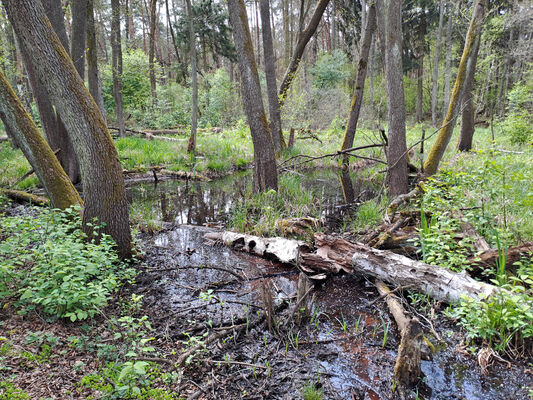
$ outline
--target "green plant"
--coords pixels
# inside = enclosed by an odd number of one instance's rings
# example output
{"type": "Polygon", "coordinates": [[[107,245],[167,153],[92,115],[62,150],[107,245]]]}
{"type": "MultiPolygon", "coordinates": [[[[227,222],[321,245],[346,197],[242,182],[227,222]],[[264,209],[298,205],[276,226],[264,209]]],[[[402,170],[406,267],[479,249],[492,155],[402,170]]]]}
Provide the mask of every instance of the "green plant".
{"type": "Polygon", "coordinates": [[[12,382],[6,381],[0,381],[0,400],[29,400],[30,396],[22,390],[15,387],[12,382]]]}
{"type": "MultiPolygon", "coordinates": [[[[119,261],[113,240],[106,234],[97,234],[100,242],[88,239],[81,229],[81,219],[77,208],[62,211],[45,209],[36,211],[36,216],[5,217],[1,219],[2,232],[7,238],[0,243],[0,300],[9,301],[16,297],[16,303],[23,311],[27,311],[38,305],[45,313],[58,317],[65,317],[73,321],[85,319],[94,315],[107,304],[108,299],[122,281],[132,279],[135,274],[133,269],[127,267],[119,261]]],[[[100,227],[94,226],[96,233],[100,227]]]]}
{"type": "Polygon", "coordinates": [[[310,382],[309,382],[305,384],[301,390],[301,394],[302,394],[304,400],[321,400],[324,398],[324,394],[322,389],[317,387],[316,385],[310,382]]]}

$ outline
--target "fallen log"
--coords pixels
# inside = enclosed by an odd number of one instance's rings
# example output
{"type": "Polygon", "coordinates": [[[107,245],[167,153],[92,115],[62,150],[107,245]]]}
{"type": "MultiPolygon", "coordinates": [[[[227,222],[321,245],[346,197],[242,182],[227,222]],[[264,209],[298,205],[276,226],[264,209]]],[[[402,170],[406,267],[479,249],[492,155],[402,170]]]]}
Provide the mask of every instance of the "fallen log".
{"type": "MultiPolygon", "coordinates": [[[[527,257],[533,254],[533,242],[527,242],[519,246],[513,247],[507,249],[506,258],[506,269],[512,269],[513,264],[518,261],[523,257],[527,257]]],[[[469,258],[469,261],[480,269],[491,268],[495,267],[498,259],[499,255],[498,249],[491,249],[485,251],[479,255],[469,258]]]]}
{"type": "Polygon", "coordinates": [[[0,189],[0,194],[1,194],[9,198],[19,202],[23,202],[33,204],[40,206],[45,206],[49,205],[49,199],[44,197],[37,196],[27,192],[17,190],[7,189],[0,189]]]}
{"type": "Polygon", "coordinates": [[[0,138],[0,142],[4,142],[9,140],[10,139],[6,136],[1,136],[0,138]]]}
{"type": "Polygon", "coordinates": [[[284,263],[296,265],[305,272],[313,274],[310,279],[324,279],[326,274],[337,273],[343,271],[347,273],[360,273],[400,286],[408,286],[413,290],[424,293],[440,301],[449,302],[458,302],[463,295],[478,300],[485,296],[490,296],[496,293],[499,289],[492,285],[477,281],[472,278],[465,273],[457,273],[441,267],[426,264],[389,251],[375,249],[363,244],[350,242],[345,239],[320,233],[315,233],[315,241],[316,251],[313,252],[305,242],[277,237],[273,238],[267,238],[225,231],[208,233],[204,236],[208,239],[221,241],[237,250],[248,252],[263,257],[284,263]]]}

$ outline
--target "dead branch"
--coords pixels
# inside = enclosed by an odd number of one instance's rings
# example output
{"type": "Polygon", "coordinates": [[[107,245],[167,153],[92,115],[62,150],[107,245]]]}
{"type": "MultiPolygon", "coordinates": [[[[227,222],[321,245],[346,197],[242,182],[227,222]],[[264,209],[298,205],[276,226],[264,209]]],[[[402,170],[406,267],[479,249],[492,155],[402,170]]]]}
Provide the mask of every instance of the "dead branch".
{"type": "Polygon", "coordinates": [[[23,191],[16,190],[10,189],[0,189],[0,194],[1,194],[16,201],[28,203],[40,206],[47,206],[49,203],[49,199],[44,197],[39,196],[23,191]]]}

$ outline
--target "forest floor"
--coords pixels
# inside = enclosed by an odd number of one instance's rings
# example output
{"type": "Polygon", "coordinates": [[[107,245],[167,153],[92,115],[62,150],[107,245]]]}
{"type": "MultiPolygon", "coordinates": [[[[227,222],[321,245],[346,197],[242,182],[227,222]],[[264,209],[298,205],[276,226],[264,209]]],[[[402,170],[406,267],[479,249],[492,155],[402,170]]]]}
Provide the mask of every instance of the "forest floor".
{"type": "MultiPolygon", "coordinates": [[[[276,234],[276,219],[308,215],[326,222],[321,230],[360,235],[379,225],[387,199],[372,200],[382,189],[378,165],[353,172],[361,180],[355,208],[334,208],[345,203],[337,174],[323,173],[281,179],[280,195],[288,196],[281,204],[267,198],[255,198],[237,184],[243,177],[218,182],[135,184],[132,188],[132,219],[139,228],[136,238],[144,255],[136,266],[138,273],[135,283],[123,286],[108,307],[86,321],[73,322],[51,318],[37,309],[23,314],[15,302],[5,303],[0,312],[0,399],[87,399],[91,398],[188,399],[393,399],[393,370],[400,337],[394,321],[371,281],[356,275],[337,275],[314,287],[309,315],[298,323],[293,312],[298,273],[295,268],[237,252],[205,240],[202,235],[213,226],[269,235],[276,234]],[[265,287],[272,293],[274,325],[269,330],[264,311],[265,287]]],[[[434,185],[429,185],[430,194],[423,205],[436,214],[450,205],[441,199],[457,202],[475,227],[495,246],[495,239],[490,228],[498,228],[499,237],[508,247],[532,240],[532,152],[507,145],[502,137],[492,152],[489,147],[471,155],[447,155],[450,162],[434,185]],[[436,190],[443,187],[453,188],[445,193],[436,190]]],[[[489,366],[476,359],[488,343],[468,338],[467,331],[443,313],[447,306],[423,296],[402,294],[407,311],[419,317],[428,331],[433,330],[439,338],[431,337],[437,351],[432,360],[422,361],[423,381],[408,394],[413,398],[440,399],[526,399],[532,396],[533,378],[531,354],[510,352],[492,358],[489,366]]],[[[170,170],[205,173],[212,158],[205,152],[205,167],[195,169],[171,160],[158,159],[161,148],[150,155],[149,147],[158,141],[145,141],[146,145],[143,162],[134,161],[132,147],[118,145],[125,169],[165,165],[170,170]]],[[[317,155],[335,150],[333,133],[328,133],[320,138],[326,145],[318,147],[313,138],[285,158],[301,153],[317,155]]],[[[338,167],[338,161],[328,158],[311,161],[312,167],[338,167]]],[[[2,212],[8,215],[25,214],[27,208],[9,203],[2,212]]],[[[250,160],[246,149],[240,161],[231,161],[232,166],[245,166],[250,160]]],[[[302,171],[298,158],[286,164],[287,169],[302,171]]],[[[231,136],[227,151],[237,155],[235,137],[231,136]]],[[[412,131],[412,142],[420,135],[412,131]]],[[[1,152],[12,151],[2,145],[1,152]]],[[[379,156],[374,150],[366,155],[379,156]]]]}

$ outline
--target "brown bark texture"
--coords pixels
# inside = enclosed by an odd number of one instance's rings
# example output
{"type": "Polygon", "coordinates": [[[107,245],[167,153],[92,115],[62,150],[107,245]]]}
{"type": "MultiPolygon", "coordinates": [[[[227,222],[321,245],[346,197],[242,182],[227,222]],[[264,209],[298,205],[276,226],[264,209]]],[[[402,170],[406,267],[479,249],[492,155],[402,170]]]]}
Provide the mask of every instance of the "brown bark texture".
{"type": "Polygon", "coordinates": [[[349,118],[341,148],[342,151],[353,147],[354,139],[363,99],[364,87],[367,71],[368,61],[372,37],[376,29],[376,12],[375,5],[371,4],[369,7],[368,14],[366,18],[366,23],[361,42],[359,59],[354,92],[352,100],[349,118]]]}
{"type": "Polygon", "coordinates": [[[229,19],[232,26],[239,67],[244,107],[251,133],[254,150],[254,190],[260,192],[272,189],[277,190],[277,167],[273,144],[263,104],[259,79],[253,51],[253,46],[249,29],[244,0],[228,0],[229,19]]]}
{"type": "Polygon", "coordinates": [[[120,0],[111,0],[112,12],[111,35],[112,60],[113,91],[115,103],[115,112],[119,129],[119,134],[121,137],[125,136],[125,127],[123,111],[122,92],[123,88],[122,79],[123,70],[122,63],[121,34],[120,29],[120,0]]]}
{"type": "Polygon", "coordinates": [[[155,52],[155,40],[157,23],[156,16],[157,0],[150,0],[150,23],[149,46],[149,69],[152,99],[154,105],[157,97],[156,90],[155,64],[154,62],[155,52]]]}
{"type": "Polygon", "coordinates": [[[264,54],[265,71],[269,106],[270,122],[270,130],[275,151],[278,152],[282,148],[286,147],[281,129],[281,121],[280,108],[277,90],[275,59],[270,22],[270,0],[260,0],[260,12],[262,24],[262,34],[264,54]]]}
{"type": "Polygon", "coordinates": [[[94,0],[87,0],[86,4],[87,22],[86,54],[87,60],[88,79],[89,91],[97,104],[103,117],[105,118],[105,110],[103,98],[101,80],[98,66],[96,32],[94,14],[94,0]]]}
{"type": "Polygon", "coordinates": [[[71,52],[71,56],[75,67],[82,80],[84,80],[85,74],[85,53],[87,25],[86,0],[71,0],[72,23],[71,52]]]}
{"type": "Polygon", "coordinates": [[[193,14],[191,0],[186,0],[186,5],[189,21],[188,25],[189,31],[190,53],[192,88],[192,106],[191,127],[191,131],[188,146],[188,153],[195,152],[196,148],[197,125],[198,115],[198,82],[196,46],[196,35],[194,31],[193,14]]]}
{"type": "Polygon", "coordinates": [[[83,205],[81,198],[51,149],[40,133],[38,129],[7,81],[4,75],[0,71],[0,118],[9,131],[29,162],[51,200],[52,206],[63,209],[75,205],[83,205]]]}
{"type": "Polygon", "coordinates": [[[466,38],[463,52],[459,66],[456,79],[448,107],[448,110],[442,126],[436,139],[429,153],[424,166],[425,173],[429,175],[435,174],[448,144],[452,136],[456,118],[457,109],[460,104],[467,71],[471,66],[471,60],[475,45],[476,37],[480,35],[485,12],[485,5],[484,0],[477,0],[471,19],[470,24],[466,38]]]}
{"type": "Polygon", "coordinates": [[[389,194],[393,197],[408,192],[408,179],[405,116],[405,102],[403,82],[402,55],[402,45],[401,0],[383,0],[383,11],[385,22],[385,36],[384,40],[385,54],[385,68],[388,114],[388,146],[387,150],[389,194]]]}
{"type": "Polygon", "coordinates": [[[120,257],[129,257],[131,253],[131,234],[129,226],[129,205],[127,201],[122,170],[114,144],[98,107],[89,93],[65,50],[45,15],[41,3],[30,0],[2,0],[17,35],[35,67],[39,79],[46,87],[49,96],[62,116],[80,163],[85,205],[83,212],[83,225],[86,232],[92,235],[92,229],[87,223],[92,223],[95,218],[101,223],[106,223],[102,231],[113,237],[117,245],[120,257]]]}

